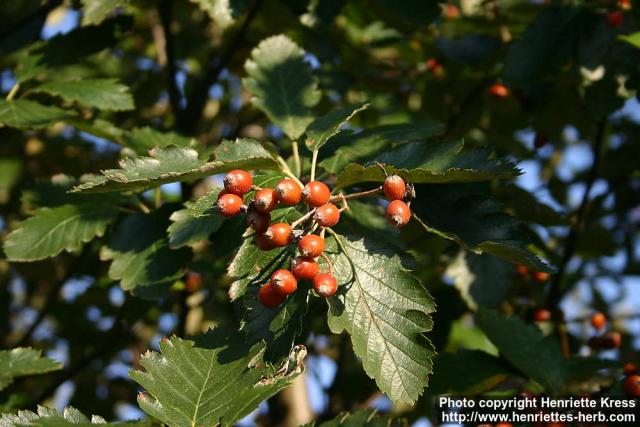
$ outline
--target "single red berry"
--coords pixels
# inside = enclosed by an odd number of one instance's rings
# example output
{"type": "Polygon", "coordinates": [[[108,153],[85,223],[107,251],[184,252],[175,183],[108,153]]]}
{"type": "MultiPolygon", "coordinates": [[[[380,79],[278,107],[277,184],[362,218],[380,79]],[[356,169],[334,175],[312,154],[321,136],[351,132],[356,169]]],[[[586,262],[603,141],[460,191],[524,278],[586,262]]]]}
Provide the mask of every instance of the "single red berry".
{"type": "Polygon", "coordinates": [[[276,223],[270,225],[267,230],[264,234],[269,240],[273,247],[283,247],[288,245],[291,241],[292,231],[290,225],[285,223],[276,223]]]}
{"type": "Polygon", "coordinates": [[[535,137],[534,138],[534,147],[535,149],[539,149],[546,145],[549,141],[547,137],[544,135],[540,133],[536,133],[535,137]]]}
{"type": "Polygon", "coordinates": [[[330,190],[328,186],[322,182],[318,181],[312,181],[307,183],[303,190],[302,194],[306,203],[312,206],[317,207],[321,206],[329,202],[330,196],[330,190]]]}
{"type": "Polygon", "coordinates": [[[319,207],[318,207],[314,215],[314,219],[320,226],[325,227],[332,227],[338,223],[340,218],[340,211],[333,203],[328,203],[319,207]]]}
{"type": "Polygon", "coordinates": [[[527,277],[529,274],[529,269],[525,266],[521,265],[517,265],[516,268],[516,274],[521,277],[527,277]]]}
{"type": "Polygon", "coordinates": [[[623,24],[624,20],[624,16],[623,12],[619,11],[612,11],[607,14],[607,19],[606,17],[607,24],[611,27],[619,27],[623,24]]]}
{"type": "Polygon", "coordinates": [[[238,169],[230,171],[226,174],[223,180],[225,190],[229,193],[234,194],[241,196],[248,192],[252,186],[252,178],[250,173],[244,170],[238,169]]]}
{"type": "Polygon", "coordinates": [[[253,237],[253,242],[260,250],[267,251],[273,249],[274,247],[268,237],[261,233],[255,233],[253,237]]]}
{"type": "Polygon", "coordinates": [[[190,294],[195,292],[202,288],[203,281],[200,273],[194,272],[188,272],[185,276],[185,290],[190,294]]]}
{"type": "Polygon", "coordinates": [[[618,8],[622,9],[623,10],[628,10],[632,9],[632,5],[630,0],[618,0],[617,4],[618,8]]]}
{"type": "Polygon", "coordinates": [[[607,320],[606,316],[602,313],[601,312],[597,312],[592,315],[590,319],[591,324],[594,328],[599,330],[603,329],[606,325],[607,324],[607,320]]]}
{"type": "Polygon", "coordinates": [[[544,283],[549,280],[550,276],[550,274],[549,273],[536,271],[536,272],[531,273],[534,280],[538,283],[544,283]]]}
{"type": "Polygon", "coordinates": [[[621,334],[615,331],[611,331],[604,334],[603,337],[605,340],[605,344],[608,344],[604,347],[610,349],[611,349],[620,347],[622,340],[621,334]]]}
{"type": "Polygon", "coordinates": [[[624,384],[624,390],[627,395],[631,397],[640,397],[640,375],[631,375],[625,379],[624,384]]]}
{"type": "Polygon", "coordinates": [[[252,228],[258,233],[264,233],[268,228],[270,224],[270,214],[258,212],[255,208],[255,204],[251,206],[253,207],[249,209],[246,216],[247,225],[252,228]]]}
{"type": "Polygon", "coordinates": [[[283,295],[287,295],[291,294],[296,291],[297,287],[297,281],[295,277],[289,270],[283,269],[279,269],[272,274],[269,282],[277,292],[283,295]]]}
{"type": "Polygon", "coordinates": [[[298,183],[291,179],[285,178],[278,182],[275,188],[276,195],[278,199],[282,204],[292,206],[298,204],[302,199],[302,189],[298,183]]]}
{"type": "Polygon", "coordinates": [[[259,302],[265,307],[270,308],[274,308],[281,304],[287,296],[277,292],[269,282],[268,284],[264,285],[259,289],[258,296],[259,302]]]}
{"type": "Polygon", "coordinates": [[[383,190],[386,197],[388,201],[399,200],[403,200],[405,196],[406,192],[406,185],[404,180],[400,176],[396,175],[389,175],[385,180],[383,184],[383,190]]]}
{"type": "Polygon", "coordinates": [[[633,375],[637,373],[637,367],[634,363],[628,362],[630,363],[626,363],[623,368],[623,371],[625,375],[629,376],[633,375]]]}
{"type": "Polygon", "coordinates": [[[460,11],[456,5],[450,4],[446,4],[444,7],[444,16],[449,19],[456,19],[460,17],[460,11]]]}
{"type": "Polygon", "coordinates": [[[387,205],[386,214],[388,222],[392,225],[396,227],[401,227],[407,224],[411,217],[411,210],[407,204],[400,200],[393,200],[387,205]]]}
{"type": "Polygon", "coordinates": [[[513,427],[513,424],[504,422],[499,423],[495,424],[495,427],[513,427]]]}
{"type": "Polygon", "coordinates": [[[324,239],[317,235],[313,234],[309,234],[301,238],[298,243],[298,248],[302,256],[309,258],[315,258],[321,255],[324,249],[325,245],[324,239]]]}
{"type": "Polygon", "coordinates": [[[319,296],[324,297],[328,297],[332,296],[336,293],[337,287],[337,282],[335,278],[332,274],[326,273],[322,273],[315,276],[313,280],[313,287],[315,291],[319,296]]]}
{"type": "Polygon", "coordinates": [[[552,314],[549,310],[543,309],[537,309],[534,313],[534,320],[538,322],[541,322],[550,320],[552,316],[552,314]]]}
{"type": "Polygon", "coordinates": [[[505,98],[509,96],[510,94],[510,90],[505,85],[497,83],[499,84],[497,84],[492,85],[489,89],[489,93],[493,96],[501,98],[505,98]]]}
{"type": "Polygon", "coordinates": [[[240,213],[243,203],[242,198],[237,195],[233,194],[225,194],[217,200],[217,209],[220,214],[226,217],[234,216],[240,213]]]}
{"type": "Polygon", "coordinates": [[[309,258],[302,256],[294,258],[291,262],[291,271],[294,276],[299,280],[311,280],[319,273],[320,267],[318,263],[311,258],[309,258]]]}
{"type": "Polygon", "coordinates": [[[268,213],[275,209],[278,205],[278,201],[275,190],[269,188],[258,190],[258,192],[255,195],[254,201],[255,207],[258,211],[264,213],[268,213]]]}

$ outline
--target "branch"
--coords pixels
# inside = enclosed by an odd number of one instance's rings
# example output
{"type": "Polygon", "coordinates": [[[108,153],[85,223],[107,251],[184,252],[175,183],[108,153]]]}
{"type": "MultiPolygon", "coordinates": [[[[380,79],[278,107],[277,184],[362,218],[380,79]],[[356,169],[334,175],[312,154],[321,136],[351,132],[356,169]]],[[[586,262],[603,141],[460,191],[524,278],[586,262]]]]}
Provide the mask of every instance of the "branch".
{"type": "Polygon", "coordinates": [[[592,165],[587,177],[585,191],[580,205],[576,214],[576,220],[572,225],[565,242],[563,255],[556,274],[550,286],[549,293],[547,299],[547,308],[554,309],[558,304],[563,292],[560,287],[565,275],[567,266],[575,252],[578,238],[586,225],[590,207],[589,198],[593,184],[597,178],[607,121],[605,117],[598,124],[595,137],[593,151],[594,156],[592,165]]]}
{"type": "Polygon", "coordinates": [[[381,186],[374,189],[365,191],[348,194],[341,193],[337,195],[331,196],[330,202],[336,202],[344,200],[356,199],[381,194],[383,191],[382,186],[381,186]]]}
{"type": "Polygon", "coordinates": [[[157,5],[161,26],[154,26],[153,31],[152,29],[158,55],[159,64],[164,67],[165,73],[166,84],[172,110],[177,122],[180,121],[181,114],[180,103],[181,95],[176,81],[177,69],[173,39],[171,32],[171,22],[173,6],[173,0],[160,0],[157,5]]]}

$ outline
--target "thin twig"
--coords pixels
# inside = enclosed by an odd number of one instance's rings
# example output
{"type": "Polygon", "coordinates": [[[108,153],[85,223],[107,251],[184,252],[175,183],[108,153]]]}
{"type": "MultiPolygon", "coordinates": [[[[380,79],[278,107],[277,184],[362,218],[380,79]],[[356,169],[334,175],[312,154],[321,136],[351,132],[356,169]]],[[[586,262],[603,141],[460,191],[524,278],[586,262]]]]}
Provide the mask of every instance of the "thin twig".
{"type": "Polygon", "coordinates": [[[292,146],[293,155],[294,159],[295,173],[298,178],[301,174],[301,162],[299,152],[299,148],[298,143],[297,141],[293,141],[292,146]]]}
{"type": "Polygon", "coordinates": [[[297,220],[291,223],[291,229],[295,229],[298,225],[306,221],[311,218],[316,211],[315,207],[297,220]]]}
{"type": "Polygon", "coordinates": [[[19,83],[15,83],[10,90],[6,97],[6,100],[12,100],[18,92],[20,85],[19,83]]]}
{"type": "Polygon", "coordinates": [[[337,195],[331,196],[330,202],[338,202],[344,200],[356,199],[381,194],[383,191],[382,186],[370,190],[348,194],[341,193],[337,195]]]}
{"type": "Polygon", "coordinates": [[[310,181],[314,181],[315,179],[316,165],[317,161],[318,151],[317,149],[314,149],[312,153],[311,170],[310,177],[310,181]]]}

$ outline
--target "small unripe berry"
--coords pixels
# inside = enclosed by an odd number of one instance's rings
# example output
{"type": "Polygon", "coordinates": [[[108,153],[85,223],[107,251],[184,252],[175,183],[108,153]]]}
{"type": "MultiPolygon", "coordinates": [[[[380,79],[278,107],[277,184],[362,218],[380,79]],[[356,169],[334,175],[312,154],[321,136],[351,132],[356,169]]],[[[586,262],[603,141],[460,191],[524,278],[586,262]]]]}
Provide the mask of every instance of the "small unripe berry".
{"type": "Polygon", "coordinates": [[[335,278],[332,274],[326,273],[322,273],[315,276],[313,280],[313,287],[315,291],[319,296],[324,297],[328,297],[332,296],[336,293],[337,287],[337,282],[335,278]]]}
{"type": "Polygon", "coordinates": [[[257,211],[254,206],[248,210],[246,217],[247,225],[252,228],[258,233],[264,233],[268,228],[270,224],[270,215],[267,213],[262,213],[257,211]]]}
{"type": "Polygon", "coordinates": [[[624,390],[627,395],[631,397],[640,397],[640,376],[636,375],[628,376],[624,382],[624,390]]]}
{"type": "Polygon", "coordinates": [[[541,322],[550,320],[552,316],[552,314],[549,310],[543,309],[537,309],[534,313],[534,320],[538,322],[541,322]]]}
{"type": "Polygon", "coordinates": [[[268,213],[275,209],[278,205],[278,201],[275,190],[269,188],[258,190],[258,192],[255,195],[254,202],[256,210],[262,213],[268,213]]]}
{"type": "Polygon", "coordinates": [[[505,85],[501,84],[493,84],[489,89],[489,93],[493,96],[501,98],[505,98],[509,96],[510,95],[510,91],[505,85]]]}
{"type": "Polygon", "coordinates": [[[248,192],[252,186],[252,178],[249,172],[240,169],[236,169],[231,171],[226,174],[223,180],[225,190],[229,193],[234,194],[241,196],[248,192]]]}
{"type": "Polygon", "coordinates": [[[549,280],[550,276],[549,273],[536,271],[532,273],[532,276],[534,280],[538,283],[543,283],[549,280]]]}
{"type": "Polygon", "coordinates": [[[614,28],[619,27],[623,24],[624,20],[624,16],[623,12],[619,11],[612,11],[607,14],[607,16],[606,21],[609,26],[614,28]]]}
{"type": "Polygon", "coordinates": [[[338,223],[340,219],[340,211],[333,203],[328,203],[319,207],[318,207],[314,215],[314,219],[320,226],[325,227],[332,227],[338,223]]]}
{"type": "Polygon", "coordinates": [[[313,234],[309,234],[301,238],[298,243],[298,248],[302,256],[309,258],[315,258],[321,255],[324,249],[325,245],[324,239],[317,235],[313,234]]]}
{"type": "Polygon", "coordinates": [[[291,271],[294,276],[299,280],[311,280],[319,273],[320,267],[318,263],[311,258],[301,256],[294,258],[291,262],[291,271]]]}
{"type": "Polygon", "coordinates": [[[599,312],[593,314],[590,319],[591,325],[596,329],[600,330],[604,328],[606,326],[607,320],[606,316],[603,313],[599,312]]]}
{"type": "Polygon", "coordinates": [[[292,206],[298,204],[302,199],[302,189],[298,183],[291,179],[285,178],[278,182],[275,188],[277,198],[282,204],[292,206]]]}
{"type": "Polygon", "coordinates": [[[289,270],[283,269],[279,269],[272,274],[269,282],[277,292],[283,295],[287,295],[291,294],[296,291],[297,287],[297,281],[295,277],[289,270]]]}
{"type": "Polygon", "coordinates": [[[330,196],[330,190],[327,185],[322,182],[318,181],[312,181],[307,183],[303,190],[302,194],[306,203],[314,207],[319,207],[329,202],[330,196]]]}
{"type": "Polygon", "coordinates": [[[268,237],[263,234],[259,233],[255,233],[253,237],[253,242],[260,250],[267,251],[273,249],[274,247],[268,237]]]}
{"type": "Polygon", "coordinates": [[[216,206],[219,213],[225,217],[229,217],[234,216],[240,213],[243,203],[242,198],[237,195],[233,194],[224,194],[222,197],[218,198],[216,206]]]}
{"type": "Polygon", "coordinates": [[[629,376],[633,375],[637,373],[637,366],[633,363],[626,363],[623,368],[623,371],[625,375],[629,376]]]}
{"type": "Polygon", "coordinates": [[[258,296],[259,301],[263,306],[268,308],[272,308],[276,307],[282,303],[287,296],[276,291],[270,283],[264,285],[259,289],[258,296]]]}
{"type": "Polygon", "coordinates": [[[267,230],[264,234],[268,239],[273,247],[283,247],[288,245],[291,241],[291,237],[292,233],[290,225],[285,223],[276,223],[269,226],[267,230]]]}
{"type": "Polygon", "coordinates": [[[404,180],[400,176],[396,175],[389,175],[385,180],[383,184],[383,190],[386,198],[390,201],[396,200],[400,200],[404,199],[406,192],[406,185],[404,180]]]}
{"type": "Polygon", "coordinates": [[[407,204],[400,200],[395,200],[390,202],[387,206],[386,213],[387,219],[390,224],[396,227],[401,227],[407,224],[411,217],[411,210],[407,204]]]}

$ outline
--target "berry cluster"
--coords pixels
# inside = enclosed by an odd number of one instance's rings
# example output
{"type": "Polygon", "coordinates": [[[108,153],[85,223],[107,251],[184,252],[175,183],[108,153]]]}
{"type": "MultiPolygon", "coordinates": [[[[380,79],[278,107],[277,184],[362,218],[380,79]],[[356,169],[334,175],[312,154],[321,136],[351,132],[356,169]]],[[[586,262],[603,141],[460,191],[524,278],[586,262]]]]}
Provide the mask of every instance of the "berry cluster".
{"type": "Polygon", "coordinates": [[[408,223],[411,217],[411,208],[405,200],[413,196],[413,189],[398,175],[388,175],[382,186],[374,190],[346,195],[332,196],[329,187],[321,181],[310,181],[303,187],[298,181],[288,178],[281,179],[274,188],[259,188],[254,186],[251,173],[239,169],[228,172],[223,179],[224,189],[219,195],[216,206],[219,213],[227,218],[245,212],[248,226],[255,230],[252,242],[263,251],[295,244],[300,255],[291,260],[290,269],[279,269],[272,274],[269,281],[260,288],[258,296],[260,302],[263,306],[271,308],[276,307],[284,301],[286,297],[297,290],[298,280],[312,281],[314,290],[320,297],[329,297],[334,295],[337,289],[337,281],[333,274],[331,262],[324,254],[324,229],[335,226],[339,222],[341,213],[347,206],[347,199],[382,193],[389,201],[386,210],[386,216],[389,223],[396,227],[401,227],[408,223]],[[294,206],[304,201],[308,205],[309,211],[291,224],[282,222],[272,223],[270,213],[280,205],[294,206]],[[322,256],[331,270],[327,273],[320,272],[320,266],[316,259],[322,256]],[[253,199],[245,204],[244,197],[251,189],[256,191],[253,199]],[[311,222],[311,225],[304,230],[296,230],[296,226],[311,222]],[[344,206],[340,209],[332,202],[342,202],[344,206]],[[319,235],[313,233],[318,227],[321,231],[319,235]]]}

